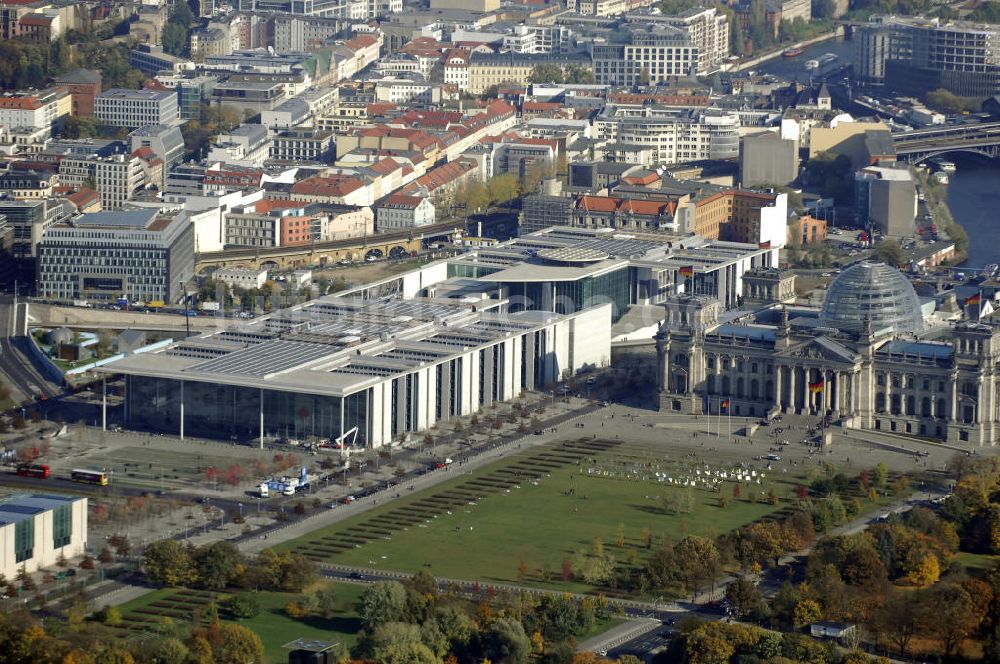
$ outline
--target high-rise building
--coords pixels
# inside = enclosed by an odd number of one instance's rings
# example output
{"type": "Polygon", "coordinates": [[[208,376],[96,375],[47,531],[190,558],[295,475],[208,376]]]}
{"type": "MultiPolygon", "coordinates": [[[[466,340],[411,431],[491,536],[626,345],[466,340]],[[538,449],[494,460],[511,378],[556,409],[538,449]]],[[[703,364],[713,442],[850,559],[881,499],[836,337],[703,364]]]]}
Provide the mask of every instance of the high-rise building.
{"type": "Polygon", "coordinates": [[[886,17],[876,20],[861,32],[861,38],[856,49],[860,57],[856,66],[860,82],[872,85],[883,83],[894,91],[912,95],[923,95],[934,89],[943,88],[961,96],[984,98],[1000,93],[1000,30],[996,26],[962,21],[943,22],[938,19],[886,17]]]}

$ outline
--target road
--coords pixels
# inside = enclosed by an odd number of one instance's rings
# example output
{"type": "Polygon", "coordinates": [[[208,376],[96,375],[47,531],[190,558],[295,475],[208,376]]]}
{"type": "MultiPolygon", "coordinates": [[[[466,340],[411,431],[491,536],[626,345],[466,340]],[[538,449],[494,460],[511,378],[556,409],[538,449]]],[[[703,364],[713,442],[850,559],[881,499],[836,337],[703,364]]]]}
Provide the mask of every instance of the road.
{"type": "Polygon", "coordinates": [[[25,335],[26,327],[26,305],[22,303],[15,304],[14,296],[5,294],[0,296],[0,329],[2,333],[0,340],[0,371],[13,389],[15,401],[34,399],[40,390],[44,391],[49,395],[61,392],[61,388],[45,378],[33,366],[30,359],[25,354],[28,341],[25,335]]]}

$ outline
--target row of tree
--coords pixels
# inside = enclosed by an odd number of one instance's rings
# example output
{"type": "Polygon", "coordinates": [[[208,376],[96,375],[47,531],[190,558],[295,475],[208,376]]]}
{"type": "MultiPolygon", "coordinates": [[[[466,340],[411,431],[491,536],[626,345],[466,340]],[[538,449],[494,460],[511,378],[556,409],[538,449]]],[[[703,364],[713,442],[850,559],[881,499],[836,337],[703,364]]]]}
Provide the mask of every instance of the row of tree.
{"type": "Polygon", "coordinates": [[[26,610],[16,610],[0,614],[0,659],[6,664],[264,664],[264,649],[260,637],[246,627],[236,624],[221,624],[217,613],[207,617],[207,626],[193,628],[187,623],[174,623],[167,621],[157,625],[151,625],[142,638],[124,642],[115,629],[122,619],[114,607],[98,611],[97,620],[86,620],[88,609],[85,602],[77,599],[67,611],[64,620],[41,623],[26,610]]]}
{"type": "Polygon", "coordinates": [[[359,641],[352,654],[356,661],[372,661],[388,664],[424,664],[490,662],[524,664],[529,661],[556,664],[578,663],[575,640],[609,617],[607,602],[599,598],[588,598],[579,602],[567,596],[500,595],[486,591],[479,600],[470,600],[456,592],[440,592],[431,574],[419,572],[404,583],[389,581],[373,583],[365,592],[360,603],[362,630],[359,641]]]}
{"type": "Polygon", "coordinates": [[[222,590],[228,588],[301,592],[319,577],[315,564],[304,557],[290,552],[278,553],[270,549],[265,549],[249,562],[229,541],[216,542],[199,547],[172,540],[164,540],[147,545],[143,558],[143,567],[146,577],[154,583],[163,586],[189,586],[213,590],[222,590]]]}

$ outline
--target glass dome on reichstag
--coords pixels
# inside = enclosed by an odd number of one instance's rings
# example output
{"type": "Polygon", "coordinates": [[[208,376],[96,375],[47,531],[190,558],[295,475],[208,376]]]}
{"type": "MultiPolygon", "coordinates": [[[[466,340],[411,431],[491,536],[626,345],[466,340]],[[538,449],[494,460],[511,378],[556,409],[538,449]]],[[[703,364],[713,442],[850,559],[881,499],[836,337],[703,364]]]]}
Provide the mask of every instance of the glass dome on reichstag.
{"type": "Polygon", "coordinates": [[[924,325],[920,304],[916,293],[908,278],[898,270],[886,264],[866,261],[853,265],[842,272],[830,285],[826,293],[820,317],[824,325],[845,330],[861,330],[866,318],[870,318],[874,331],[892,326],[897,333],[920,331],[924,325]]]}

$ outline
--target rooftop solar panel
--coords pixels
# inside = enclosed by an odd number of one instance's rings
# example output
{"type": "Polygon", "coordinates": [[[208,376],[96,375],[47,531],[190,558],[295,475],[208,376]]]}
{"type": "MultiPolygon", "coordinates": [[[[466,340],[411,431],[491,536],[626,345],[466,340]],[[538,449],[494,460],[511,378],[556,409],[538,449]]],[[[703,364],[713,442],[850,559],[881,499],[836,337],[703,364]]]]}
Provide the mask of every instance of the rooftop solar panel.
{"type": "Polygon", "coordinates": [[[326,356],[334,352],[330,345],[289,341],[273,341],[264,344],[260,344],[184,369],[188,371],[227,374],[239,374],[253,376],[264,376],[291,369],[326,356]]]}

